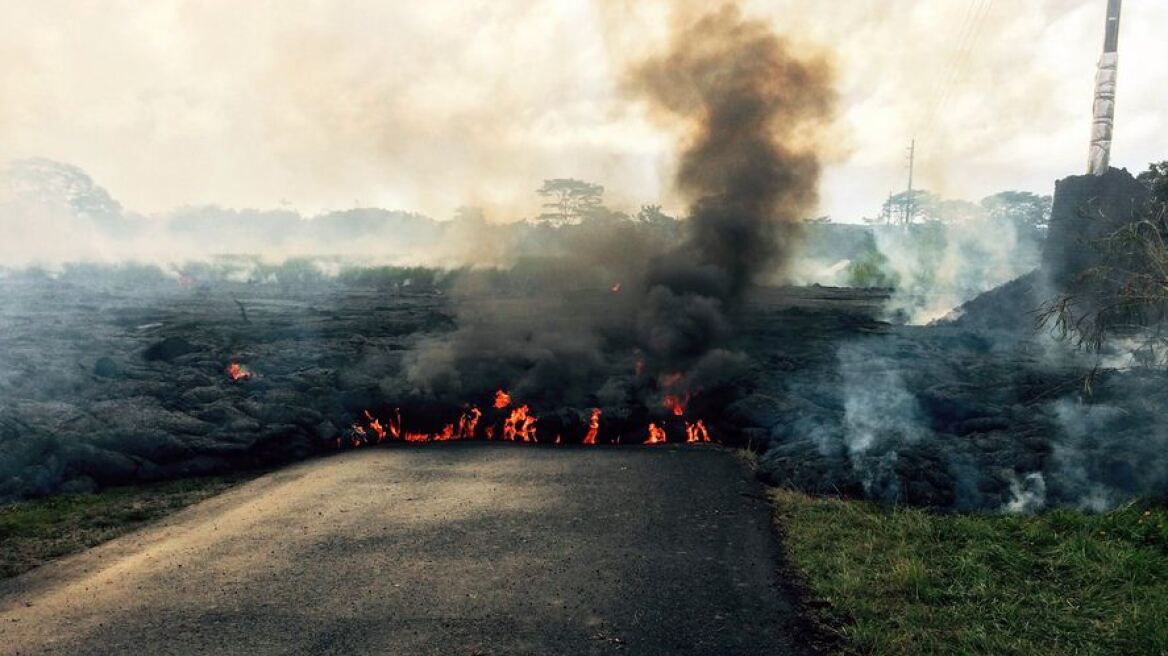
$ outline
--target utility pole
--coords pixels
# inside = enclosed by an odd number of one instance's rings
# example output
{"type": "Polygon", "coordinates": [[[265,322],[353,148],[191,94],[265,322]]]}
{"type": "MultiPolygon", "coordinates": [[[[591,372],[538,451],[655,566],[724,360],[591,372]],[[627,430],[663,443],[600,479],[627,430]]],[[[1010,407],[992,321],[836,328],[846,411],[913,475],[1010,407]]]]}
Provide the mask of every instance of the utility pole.
{"type": "Polygon", "coordinates": [[[1095,82],[1095,91],[1093,109],[1093,119],[1088,167],[1088,174],[1103,175],[1109,170],[1109,161],[1114,122],[1118,57],[1118,43],[1121,7],[1122,0],[1108,0],[1103,52],[1099,60],[1095,82]]]}
{"type": "Polygon", "coordinates": [[[908,182],[904,205],[904,224],[907,228],[912,222],[914,200],[913,195],[913,178],[915,158],[915,137],[911,142],[908,154],[908,182]]]}

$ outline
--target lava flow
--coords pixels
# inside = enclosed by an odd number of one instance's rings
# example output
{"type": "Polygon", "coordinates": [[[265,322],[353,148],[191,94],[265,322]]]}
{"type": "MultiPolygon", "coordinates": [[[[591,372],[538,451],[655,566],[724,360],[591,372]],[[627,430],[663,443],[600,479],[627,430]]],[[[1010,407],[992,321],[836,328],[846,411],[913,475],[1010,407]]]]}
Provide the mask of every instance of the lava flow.
{"type": "MultiPolygon", "coordinates": [[[[474,404],[465,404],[456,420],[441,425],[441,430],[405,430],[401,410],[396,408],[388,419],[376,416],[372,411],[364,411],[362,420],[350,426],[347,442],[354,447],[393,441],[416,443],[460,441],[481,439],[531,443],[538,443],[537,418],[528,404],[512,405],[512,398],[505,390],[499,390],[494,397],[492,407],[484,411],[474,404]]],[[[710,432],[702,419],[678,421],[672,419],[649,422],[644,428],[629,426],[614,429],[607,437],[601,435],[601,408],[590,408],[587,421],[577,424],[582,433],[563,432],[563,424],[555,423],[554,438],[544,439],[556,445],[577,442],[582,445],[619,444],[630,435],[647,435],[646,439],[635,438],[635,442],[653,445],[670,443],[669,433],[674,432],[674,443],[703,443],[712,441],[710,432]]],[[[667,395],[662,407],[670,417],[686,417],[686,404],[690,397],[667,395]]],[[[336,444],[341,447],[346,441],[338,437],[336,444]]]]}

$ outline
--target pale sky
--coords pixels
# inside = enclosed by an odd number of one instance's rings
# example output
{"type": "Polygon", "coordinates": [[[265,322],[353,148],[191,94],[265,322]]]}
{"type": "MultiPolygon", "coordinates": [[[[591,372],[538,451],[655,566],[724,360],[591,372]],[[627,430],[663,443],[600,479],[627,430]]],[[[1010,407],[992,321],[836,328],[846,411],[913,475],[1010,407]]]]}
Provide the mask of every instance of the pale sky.
{"type": "MultiPolygon", "coordinates": [[[[648,121],[642,107],[620,92],[621,71],[663,40],[672,15],[713,3],[622,0],[430,0],[426,2],[275,0],[132,1],[0,0],[0,160],[39,155],[79,165],[130,209],[148,213],[194,204],[315,211],[374,205],[447,217],[460,205],[482,205],[495,220],[509,220],[537,212],[534,190],[545,177],[577,177],[606,185],[611,205],[623,210],[658,201],[679,212],[669,184],[677,136],[648,121]]],[[[1056,178],[1085,171],[1094,67],[1102,44],[1104,0],[743,0],[745,14],[765,19],[803,48],[827,52],[836,62],[840,103],[821,191],[821,212],[844,222],[875,212],[887,194],[905,185],[905,150],[915,135],[918,146],[917,186],[971,200],[1005,188],[1050,193],[1056,178]]],[[[1141,171],[1150,160],[1168,159],[1168,37],[1168,1],[1126,0],[1122,26],[1114,165],[1141,171]]]]}

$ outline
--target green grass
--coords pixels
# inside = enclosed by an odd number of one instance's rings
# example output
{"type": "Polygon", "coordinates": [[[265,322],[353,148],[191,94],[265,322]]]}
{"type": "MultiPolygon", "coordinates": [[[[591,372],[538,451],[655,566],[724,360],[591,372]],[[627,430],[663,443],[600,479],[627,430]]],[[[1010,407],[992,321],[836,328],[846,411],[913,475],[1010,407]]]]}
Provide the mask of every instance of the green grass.
{"type": "Polygon", "coordinates": [[[862,502],[814,498],[793,491],[772,491],[778,525],[792,566],[803,576],[813,621],[839,638],[846,654],[1131,655],[1150,656],[1168,654],[1168,507],[1162,504],[1133,503],[1103,515],[1061,509],[1033,517],[990,515],[942,515],[916,509],[880,507],[862,502]]]}
{"type": "Polygon", "coordinates": [[[0,579],[14,576],[52,559],[79,551],[116,537],[201,500],[219,493],[250,477],[243,475],[195,478],[163,483],[111,488],[98,493],[61,495],[0,506],[0,579]]]}

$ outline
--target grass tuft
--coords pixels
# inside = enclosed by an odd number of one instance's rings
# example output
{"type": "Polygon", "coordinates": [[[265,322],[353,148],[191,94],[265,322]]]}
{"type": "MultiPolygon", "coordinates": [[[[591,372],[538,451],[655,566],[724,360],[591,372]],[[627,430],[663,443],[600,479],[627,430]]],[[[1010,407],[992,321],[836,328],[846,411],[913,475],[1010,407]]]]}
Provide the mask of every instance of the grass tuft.
{"type": "Polygon", "coordinates": [[[249,476],[237,475],[185,479],[177,481],[112,488],[96,493],[59,495],[0,506],[0,578],[13,577],[52,559],[80,551],[128,532],[145,524],[228,489],[249,476]]]}
{"type": "Polygon", "coordinates": [[[1136,654],[1150,656],[1168,654],[1168,505],[1136,502],[1102,515],[1061,509],[1033,517],[994,515],[937,514],[914,508],[889,508],[863,502],[816,498],[788,490],[773,490],[772,496],[790,562],[802,575],[812,602],[813,621],[842,640],[846,653],[873,655],[893,654],[1094,655],[1136,654]]]}

